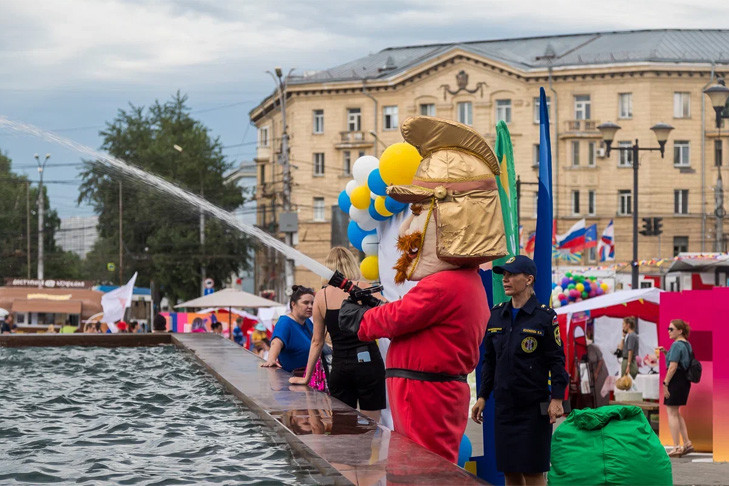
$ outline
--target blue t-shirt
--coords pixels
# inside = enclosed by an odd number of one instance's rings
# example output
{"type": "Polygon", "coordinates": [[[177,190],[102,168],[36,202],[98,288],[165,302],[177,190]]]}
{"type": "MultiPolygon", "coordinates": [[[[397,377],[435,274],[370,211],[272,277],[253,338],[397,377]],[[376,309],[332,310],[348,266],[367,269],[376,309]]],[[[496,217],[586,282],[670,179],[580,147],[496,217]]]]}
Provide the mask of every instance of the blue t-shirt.
{"type": "Polygon", "coordinates": [[[233,330],[233,336],[234,342],[238,343],[237,344],[242,346],[243,344],[244,337],[242,329],[240,327],[236,326],[233,330]]]}
{"type": "Polygon", "coordinates": [[[512,319],[512,323],[514,322],[518,313],[520,309],[521,308],[514,308],[512,307],[511,311],[512,319]]]}
{"type": "Polygon", "coordinates": [[[690,343],[683,341],[675,341],[671,346],[666,356],[666,362],[668,366],[672,362],[678,362],[683,369],[688,369],[690,362],[690,353],[689,355],[690,343]]]}
{"type": "Polygon", "coordinates": [[[272,337],[272,341],[277,338],[281,340],[283,348],[279,355],[279,361],[283,369],[290,372],[297,368],[305,367],[307,364],[313,330],[313,323],[308,318],[303,326],[286,315],[280,317],[275,326],[272,337]]]}

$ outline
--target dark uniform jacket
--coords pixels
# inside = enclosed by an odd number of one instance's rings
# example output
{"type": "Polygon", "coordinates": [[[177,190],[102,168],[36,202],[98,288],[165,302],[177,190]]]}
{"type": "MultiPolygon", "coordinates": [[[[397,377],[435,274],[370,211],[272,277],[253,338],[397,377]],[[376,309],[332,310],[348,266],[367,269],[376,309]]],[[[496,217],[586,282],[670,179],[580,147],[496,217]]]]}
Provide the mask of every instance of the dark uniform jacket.
{"type": "Polygon", "coordinates": [[[487,399],[492,390],[497,401],[526,405],[535,402],[544,401],[550,398],[563,399],[569,376],[565,370],[565,358],[556,315],[553,309],[539,303],[533,294],[520,310],[512,324],[512,300],[497,305],[492,310],[485,337],[485,352],[482,370],[482,381],[479,396],[487,399]],[[551,371],[551,394],[549,386],[549,372],[551,371]]]}

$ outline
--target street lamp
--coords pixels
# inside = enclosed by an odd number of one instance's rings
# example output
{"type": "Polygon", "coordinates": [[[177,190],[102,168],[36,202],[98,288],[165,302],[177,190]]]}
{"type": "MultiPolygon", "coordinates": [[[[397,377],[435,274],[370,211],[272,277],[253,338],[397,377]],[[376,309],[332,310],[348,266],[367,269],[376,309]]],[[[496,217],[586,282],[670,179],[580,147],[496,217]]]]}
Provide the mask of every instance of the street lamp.
{"type": "MultiPolygon", "coordinates": [[[[639,166],[638,157],[639,151],[659,151],[664,159],[665,145],[669,135],[673,127],[664,123],[659,123],[650,128],[654,133],[659,144],[659,147],[639,147],[638,139],[636,139],[634,145],[630,147],[614,147],[620,152],[628,152],[632,154],[633,177],[633,258],[631,263],[632,271],[632,289],[639,289],[638,239],[638,174],[639,166]]],[[[606,147],[606,157],[609,157],[614,137],[616,133],[621,127],[615,123],[609,122],[605,122],[597,127],[601,134],[606,147]]]]}
{"type": "Polygon", "coordinates": [[[39,154],[35,153],[34,156],[37,162],[39,175],[38,210],[38,250],[37,273],[37,277],[39,281],[39,287],[41,287],[44,279],[44,246],[43,242],[44,232],[44,209],[43,186],[43,175],[45,166],[51,155],[48,152],[45,156],[43,161],[41,162],[39,154]]]}
{"type": "MultiPolygon", "coordinates": [[[[716,84],[710,86],[703,91],[709,98],[712,105],[715,111],[715,125],[718,130],[718,139],[721,144],[721,129],[722,119],[729,118],[729,115],[724,114],[727,100],[729,97],[729,88],[726,87],[723,79],[719,78],[716,84]]],[[[723,184],[721,170],[722,161],[720,159],[716,161],[717,171],[717,179],[715,191],[715,211],[716,221],[715,252],[723,252],[723,220],[726,215],[723,202],[723,184]]]]}
{"type": "Polygon", "coordinates": [[[369,130],[369,132],[368,132],[376,141],[378,143],[385,149],[387,149],[387,145],[383,142],[381,140],[378,136],[376,132],[373,130],[369,130]]]}

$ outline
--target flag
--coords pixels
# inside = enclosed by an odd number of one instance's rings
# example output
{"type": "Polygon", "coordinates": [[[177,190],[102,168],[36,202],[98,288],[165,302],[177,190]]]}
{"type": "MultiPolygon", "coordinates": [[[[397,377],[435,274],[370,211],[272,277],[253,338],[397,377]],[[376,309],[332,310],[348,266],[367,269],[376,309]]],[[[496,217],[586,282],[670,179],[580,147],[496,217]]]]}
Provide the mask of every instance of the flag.
{"type": "Polygon", "coordinates": [[[587,227],[585,233],[585,239],[584,248],[592,248],[596,247],[598,243],[597,240],[597,224],[592,225],[587,227]]]}
{"type": "MultiPolygon", "coordinates": [[[[496,135],[495,152],[500,168],[500,174],[496,179],[501,206],[506,238],[507,256],[494,261],[492,265],[499,265],[505,263],[508,258],[519,254],[520,248],[520,230],[517,221],[517,201],[513,149],[508,128],[504,121],[499,121],[496,127],[496,135]]],[[[502,275],[492,274],[493,303],[497,304],[509,300],[504,292],[502,282],[502,275]]]]}
{"type": "Polygon", "coordinates": [[[524,252],[527,254],[532,254],[534,253],[536,232],[532,232],[529,237],[527,242],[524,248],[524,252]]]}
{"type": "Polygon", "coordinates": [[[585,245],[585,235],[586,233],[585,222],[584,218],[575,223],[565,234],[557,235],[557,247],[561,250],[570,250],[574,252],[583,249],[585,245]]]}
{"type": "Polygon", "coordinates": [[[101,320],[108,324],[112,332],[116,332],[116,327],[114,323],[123,319],[126,308],[131,307],[132,296],[134,286],[137,276],[137,271],[125,285],[104,294],[101,299],[101,302],[104,314],[101,320]]]}
{"type": "Polygon", "coordinates": [[[538,195],[537,206],[537,222],[535,242],[534,260],[538,271],[535,283],[535,291],[538,301],[546,304],[550,301],[552,278],[552,252],[553,226],[552,165],[550,134],[549,130],[549,121],[545,91],[543,86],[540,90],[540,129],[538,195]]]}
{"type": "Polygon", "coordinates": [[[523,253],[522,252],[524,248],[524,230],[523,225],[519,225],[519,253],[523,253]]]}
{"type": "Polygon", "coordinates": [[[568,250],[559,249],[555,247],[553,250],[553,259],[558,259],[574,264],[579,264],[582,259],[582,252],[572,252],[568,250]]]}
{"type": "Polygon", "coordinates": [[[611,220],[602,234],[598,247],[599,261],[615,260],[615,252],[614,231],[613,220],[611,220]]]}

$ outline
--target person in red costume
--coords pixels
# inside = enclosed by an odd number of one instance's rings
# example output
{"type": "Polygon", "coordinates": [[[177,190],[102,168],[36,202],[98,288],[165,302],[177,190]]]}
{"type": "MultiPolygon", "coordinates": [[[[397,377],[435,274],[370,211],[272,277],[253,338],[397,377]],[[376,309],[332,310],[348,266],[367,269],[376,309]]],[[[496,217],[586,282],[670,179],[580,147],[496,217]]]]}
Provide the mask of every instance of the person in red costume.
{"type": "Polygon", "coordinates": [[[432,117],[411,117],[403,123],[402,132],[406,141],[415,146],[423,157],[411,185],[388,187],[388,195],[399,201],[410,203],[412,213],[401,225],[398,243],[401,255],[395,267],[397,284],[409,280],[419,282],[401,300],[370,308],[351,300],[345,301],[340,312],[340,327],[357,333],[360,340],[369,341],[382,337],[392,339],[386,360],[386,377],[395,430],[419,444],[453,462],[457,462],[459,446],[467,424],[470,389],[465,377],[477,366],[480,346],[490,314],[486,294],[478,272],[478,265],[506,255],[506,246],[495,175],[500,174],[496,157],[482,136],[468,126],[432,117]]]}

